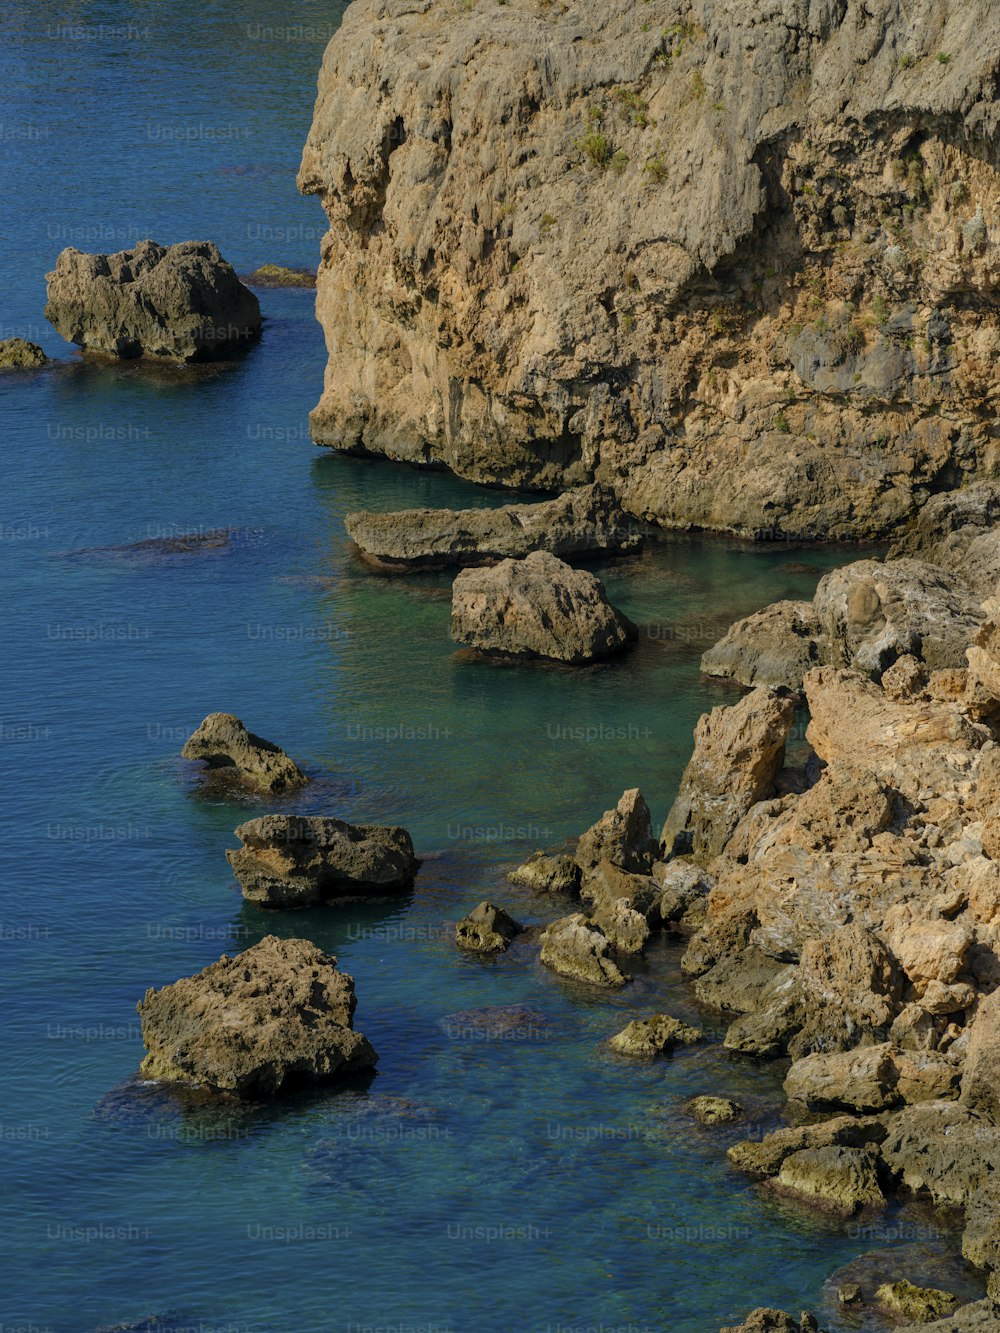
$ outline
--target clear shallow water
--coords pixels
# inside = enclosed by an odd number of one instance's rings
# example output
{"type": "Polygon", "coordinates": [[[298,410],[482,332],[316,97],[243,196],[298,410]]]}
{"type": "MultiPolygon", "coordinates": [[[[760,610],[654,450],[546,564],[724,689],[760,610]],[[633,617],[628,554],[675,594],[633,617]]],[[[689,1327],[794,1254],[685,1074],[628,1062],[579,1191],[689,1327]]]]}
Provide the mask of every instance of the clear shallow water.
{"type": "MultiPolygon", "coordinates": [[[[631,657],[595,671],[493,668],[464,662],[448,640],[448,577],[384,580],[359,567],[346,547],[342,516],[352,508],[505,502],[449,477],[324,455],[309,443],[305,416],[319,394],[325,355],[309,292],[261,292],[267,336],[243,363],[196,375],[82,363],[41,320],[45,273],[63,244],[114,250],[139,238],[212,238],[241,272],[267,261],[314,265],[323,217],[292,185],[322,47],[342,8],[314,3],[209,3],[64,5],[8,2],[0,74],[7,95],[0,146],[1,334],[33,337],[62,360],[54,369],[0,380],[6,457],[2,516],[4,874],[0,888],[3,1233],[0,1321],[71,1333],[159,1314],[168,1326],[265,1332],[379,1326],[461,1330],[620,1328],[706,1333],[757,1305],[815,1306],[823,1280],[873,1241],[773,1202],[726,1168],[723,1146],[749,1131],[699,1131],[679,1111],[689,1095],[719,1089],[746,1100],[754,1134],[775,1123],[782,1068],[758,1069],[707,1047],[647,1068],[622,1063],[602,1045],[628,1018],[662,1008],[720,1030],[678,979],[679,945],[659,941],[622,995],[596,996],[540,970],[530,940],[493,963],[458,956],[448,924],[488,894],[530,923],[552,914],[550,906],[505,883],[505,870],[533,849],[579,833],[629,786],[639,785],[661,821],[687,756],[697,715],[735,692],[698,676],[698,656],[734,618],[779,597],[810,595],[818,573],[842,555],[679,538],[596,568],[644,634],[631,657]],[[234,1114],[121,1090],[142,1056],[134,1004],[147,988],[187,974],[269,932],[306,936],[334,952],[358,981],[358,1023],[382,1057],[370,1086],[234,1114]],[[205,797],[175,754],[204,713],[229,709],[288,748],[318,779],[290,808],[406,824],[426,861],[413,895],[394,903],[268,916],[242,903],[223,856],[236,824],[264,807],[205,797]],[[228,548],[158,559],[94,549],[219,528],[232,530],[228,548]],[[507,1038],[458,1013],[518,1005],[507,1038]]],[[[905,1214],[895,1237],[924,1236],[929,1220],[905,1214]]]]}

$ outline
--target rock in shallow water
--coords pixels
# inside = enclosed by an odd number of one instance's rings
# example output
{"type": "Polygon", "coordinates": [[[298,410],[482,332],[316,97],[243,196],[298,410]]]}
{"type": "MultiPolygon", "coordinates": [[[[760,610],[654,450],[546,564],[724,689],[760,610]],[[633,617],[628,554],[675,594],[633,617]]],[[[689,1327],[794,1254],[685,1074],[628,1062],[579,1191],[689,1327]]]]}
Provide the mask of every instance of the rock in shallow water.
{"type": "Polygon", "coordinates": [[[491,564],[507,558],[522,558],[534,551],[545,551],[563,559],[632,550],[641,539],[638,522],[625,516],[609,491],[595,485],[571,490],[552,500],[487,509],[449,510],[416,509],[386,513],[357,512],[346,515],[346,529],[366,559],[380,569],[397,572],[460,565],[491,564]]]}
{"type": "Polygon", "coordinates": [[[19,337],[0,340],[0,370],[35,369],[47,363],[48,358],[41,347],[34,343],[19,337]]]}
{"type": "Polygon", "coordinates": [[[131,250],[108,254],[85,254],[71,247],[60,252],[54,269],[47,277],[49,293],[44,315],[64,338],[86,349],[126,358],[150,356],[186,361],[212,360],[227,356],[261,335],[261,317],[257,298],[243,285],[212,242],[187,242],[165,247],[147,239],[131,250]]]}
{"type": "Polygon", "coordinates": [[[281,792],[305,784],[309,780],[280,747],[249,732],[243,722],[232,714],[213,713],[204,720],[184,745],[181,753],[183,758],[204,762],[210,771],[237,778],[248,785],[272,793],[281,792]]]}
{"type": "Polygon", "coordinates": [[[879,1181],[877,1150],[870,1146],[858,1148],[834,1146],[808,1148],[789,1154],[782,1163],[776,1182],[779,1191],[819,1205],[848,1216],[863,1209],[884,1205],[885,1197],[879,1181]]]}
{"type": "Polygon", "coordinates": [[[650,1059],[671,1053],[679,1045],[692,1045],[701,1042],[704,1035],[700,1029],[693,1028],[668,1015],[658,1014],[646,1019],[632,1020],[623,1030],[611,1038],[609,1044],[619,1054],[640,1059],[650,1059]]]}
{"type": "Polygon", "coordinates": [[[419,866],[409,833],[398,827],[370,825],[356,826],[331,817],[313,816],[268,815],[242,824],[234,831],[245,845],[239,849],[228,849],[226,854],[246,899],[261,906],[284,908],[308,907],[332,899],[389,893],[410,887],[419,866]]]}
{"type": "Polygon", "coordinates": [[[608,603],[602,583],[591,573],[576,569],[546,552],[534,552],[521,560],[508,559],[491,568],[465,570],[456,578],[453,589],[451,638],[484,652],[514,657],[548,659],[579,666],[622,652],[637,636],[635,625],[608,603]]]}
{"type": "Polygon", "coordinates": [[[274,1095],[290,1084],[331,1080],[374,1067],[377,1058],[366,1038],[352,1029],[355,1000],[353,978],[337,970],[336,959],[306,940],[269,937],[234,957],[225,956],[199,973],[158,990],[150,989],[138,1006],[147,1054],[139,1071],[148,1078],[198,1084],[242,1097],[257,1098],[274,1095]]]}
{"type": "Polygon", "coordinates": [[[485,900],[456,925],[456,944],[463,949],[475,952],[501,952],[506,950],[513,939],[523,928],[502,909],[485,900]]]}
{"type": "Polygon", "coordinates": [[[690,1100],[686,1105],[685,1110],[702,1125],[712,1126],[735,1123],[743,1118],[744,1114],[743,1108],[736,1102],[729,1099],[710,1095],[701,1095],[690,1100]]]}
{"type": "Polygon", "coordinates": [[[575,980],[607,987],[621,987],[632,979],[623,973],[610,955],[610,944],[603,932],[593,926],[584,915],[578,913],[554,921],[541,935],[541,961],[555,972],[575,980]]]}

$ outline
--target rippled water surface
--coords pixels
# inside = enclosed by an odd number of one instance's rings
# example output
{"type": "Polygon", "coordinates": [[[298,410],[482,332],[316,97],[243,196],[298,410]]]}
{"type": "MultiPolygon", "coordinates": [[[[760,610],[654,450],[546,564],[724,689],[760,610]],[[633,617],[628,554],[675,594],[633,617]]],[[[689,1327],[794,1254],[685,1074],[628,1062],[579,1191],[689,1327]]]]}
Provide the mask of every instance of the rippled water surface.
{"type": "MultiPolygon", "coordinates": [[[[757,1304],[817,1305],[822,1282],[874,1240],[779,1204],[727,1169],[723,1147],[749,1130],[703,1132],[681,1114],[689,1095],[718,1088],[747,1102],[753,1134],[775,1123],[782,1070],[736,1063],[711,1046],[641,1068],[614,1058],[604,1041],[631,1017],[662,1008],[720,1030],[679,981],[679,945],[658,941],[624,993],[598,997],[541,971],[530,939],[496,962],[458,955],[448,924],[488,894],[530,924],[552,915],[551,906],[505,883],[504,872],[527,852],[579,833],[629,786],[640,785],[659,821],[667,812],[699,713],[735,693],[698,675],[698,656],[735,617],[778,597],[807,595],[838,554],[678,537],[599,568],[613,598],[643,629],[630,657],[593,671],[493,668],[461,661],[448,638],[449,580],[442,574],[390,582],[361,568],[347,551],[343,518],[352,508],[503,503],[504,497],[443,476],[322,454],[308,440],[305,415],[318,397],[326,355],[308,291],[261,292],[267,336],[242,364],[196,373],[83,363],[43,322],[44,275],[63,245],[115,250],[140,239],[213,238],[241,273],[267,261],[314,265],[324,218],[293,186],[321,51],[342,7],[315,2],[6,3],[0,48],[2,333],[41,340],[58,365],[0,381],[5,458],[3,663],[2,1100],[2,1322],[70,1333],[159,1316],[163,1326],[267,1333],[372,1327],[477,1330],[614,1328],[706,1333],[757,1304]],[[358,982],[357,1022],[382,1057],[370,1085],[237,1113],[177,1104],[154,1089],[123,1086],[142,1058],[134,1004],[147,988],[187,974],[269,932],[307,936],[333,951],[358,982]],[[176,755],[185,736],[209,710],[230,710],[287,747],[317,779],[291,808],[407,825],[426,861],[413,894],[396,902],[273,916],[243,905],[223,855],[237,823],[263,808],[204,795],[176,755]],[[199,552],[160,556],[106,547],[227,528],[228,543],[199,552]]],[[[903,1215],[889,1237],[924,1240],[935,1219],[903,1215]]]]}

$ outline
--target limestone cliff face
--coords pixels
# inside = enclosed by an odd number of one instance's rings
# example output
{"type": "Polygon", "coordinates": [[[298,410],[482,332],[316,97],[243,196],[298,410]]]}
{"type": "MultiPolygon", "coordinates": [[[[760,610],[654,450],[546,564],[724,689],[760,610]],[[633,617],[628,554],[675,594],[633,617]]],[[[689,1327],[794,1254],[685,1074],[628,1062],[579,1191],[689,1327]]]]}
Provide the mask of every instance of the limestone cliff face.
{"type": "Polygon", "coordinates": [[[814,537],[878,534],[907,521],[927,495],[997,471],[1000,250],[1000,6],[985,0],[640,0],[355,0],[327,51],[299,186],[320,196],[329,218],[316,300],[330,352],[324,395],[311,420],[318,443],[446,467],[476,480],[547,488],[600,480],[615,488],[630,511],[663,524],[814,537]]]}

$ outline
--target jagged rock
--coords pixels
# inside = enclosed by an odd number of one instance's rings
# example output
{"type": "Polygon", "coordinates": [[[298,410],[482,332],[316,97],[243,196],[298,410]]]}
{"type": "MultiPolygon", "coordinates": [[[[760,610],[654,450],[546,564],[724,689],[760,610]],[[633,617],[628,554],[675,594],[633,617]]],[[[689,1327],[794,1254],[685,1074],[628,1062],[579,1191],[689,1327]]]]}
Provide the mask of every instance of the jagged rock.
{"type": "Polygon", "coordinates": [[[701,867],[682,859],[677,859],[667,863],[658,862],[654,865],[653,876],[662,891],[658,907],[660,922],[670,925],[677,923],[689,927],[696,927],[703,924],[707,908],[708,895],[714,884],[714,879],[701,867]]]}
{"type": "Polygon", "coordinates": [[[235,777],[247,784],[269,793],[277,793],[305,784],[309,780],[280,747],[249,732],[241,720],[230,713],[213,713],[204,720],[184,745],[181,754],[186,759],[204,762],[212,772],[235,777]]]}
{"type": "Polygon", "coordinates": [[[906,1107],[893,1115],[888,1123],[888,1132],[881,1146],[882,1157],[898,1184],[915,1193],[927,1196],[935,1203],[960,1205],[968,1201],[985,1182],[1000,1178],[1000,1129],[975,1111],[954,1101],[932,1101],[906,1107]]]}
{"type": "Polygon", "coordinates": [[[624,650],[638,636],[634,625],[608,602],[602,583],[592,573],[573,568],[546,552],[537,551],[520,560],[505,560],[492,568],[463,570],[453,584],[451,635],[454,640],[484,652],[517,657],[548,659],[579,665],[606,658],[624,650]]]}
{"type": "Polygon", "coordinates": [[[891,907],[884,918],[883,931],[885,938],[895,957],[920,995],[935,981],[949,987],[964,969],[973,937],[968,927],[946,919],[932,919],[921,915],[919,907],[911,903],[899,903],[891,907]]]}
{"type": "Polygon", "coordinates": [[[777,1187],[783,1191],[821,1204],[845,1215],[850,1215],[863,1209],[883,1205],[886,1199],[878,1178],[878,1151],[869,1145],[859,1148],[833,1146],[802,1149],[787,1156],[782,1163],[777,1179],[777,1187]]]}
{"type": "Polygon", "coordinates": [[[875,1293],[875,1301],[880,1309],[890,1314],[914,1321],[919,1324],[927,1324],[954,1312],[959,1303],[955,1295],[935,1289],[918,1287],[904,1279],[897,1282],[880,1286],[875,1293]]]}
{"type": "Polygon", "coordinates": [[[456,924],[456,944],[464,949],[481,952],[501,952],[506,950],[514,938],[523,928],[502,909],[484,900],[471,913],[456,924]]]}
{"type": "Polygon", "coordinates": [[[372,1068],[377,1058],[366,1038],[352,1030],[355,1002],[353,978],[336,969],[336,960],[308,941],[269,936],[233,958],[226,955],[199,973],[157,990],[149,989],[138,1006],[147,1053],[140,1071],[147,1078],[199,1084],[243,1097],[257,1098],[277,1094],[287,1085],[305,1081],[324,1081],[372,1068]]]}
{"type": "Polygon", "coordinates": [[[709,1095],[702,1095],[691,1099],[685,1106],[685,1110],[696,1120],[703,1125],[712,1126],[735,1123],[743,1118],[745,1113],[740,1104],[730,1099],[709,1095]]]}
{"type": "Polygon", "coordinates": [[[785,744],[794,719],[794,703],[790,697],[762,687],[754,690],[736,705],[717,708],[700,719],[696,727],[694,753],[681,779],[680,790],[662,831],[661,844],[666,855],[689,853],[695,861],[707,861],[722,851],[742,817],[757,803],[773,793],[774,779],[783,762],[785,744]]]}
{"type": "Polygon", "coordinates": [[[671,1053],[679,1045],[693,1045],[701,1041],[704,1035],[700,1029],[693,1028],[668,1015],[659,1014],[647,1019],[632,1020],[625,1028],[610,1039],[610,1045],[617,1053],[635,1058],[648,1059],[671,1053]]]}
{"type": "Polygon", "coordinates": [[[244,823],[234,830],[245,846],[225,853],[247,900],[266,907],[294,908],[310,906],[332,899],[374,895],[408,888],[419,866],[409,834],[403,828],[372,825],[355,826],[334,818],[317,816],[268,815],[244,823]]]}
{"type": "Polygon", "coordinates": [[[896,1051],[887,1042],[880,1045],[830,1054],[818,1053],[804,1057],[793,1064],[783,1086],[790,1101],[802,1103],[811,1110],[851,1109],[864,1112],[878,1112],[906,1103],[929,1101],[956,1095],[961,1072],[953,1061],[935,1052],[896,1051]]]}
{"type": "Polygon", "coordinates": [[[577,913],[552,922],[541,935],[541,962],[554,971],[575,980],[607,987],[621,987],[631,980],[610,956],[610,944],[602,932],[591,924],[584,915],[577,913]]]}
{"type": "Polygon", "coordinates": [[[820,1328],[814,1316],[804,1311],[797,1320],[785,1312],[767,1308],[758,1308],[750,1313],[742,1325],[724,1327],[719,1333],[825,1333],[820,1328]]]}
{"type": "Polygon", "coordinates": [[[508,873],[507,877],[511,882],[541,892],[574,894],[579,892],[581,869],[570,856],[550,856],[538,850],[524,863],[508,873]]]}
{"type": "Polygon", "coordinates": [[[71,247],[60,252],[54,270],[47,275],[48,293],[45,316],[65,339],[84,348],[126,358],[149,356],[195,361],[221,358],[260,336],[261,318],[257,297],[240,283],[234,271],[211,242],[186,242],[166,247],[145,240],[132,250],[109,254],[85,254],[71,247]]]}
{"type": "Polygon", "coordinates": [[[660,898],[660,887],[652,875],[634,874],[622,869],[608,860],[603,860],[587,873],[580,886],[581,899],[593,915],[611,912],[617,903],[624,901],[626,905],[647,919],[652,921],[656,915],[660,898]]]}
{"type": "Polygon", "coordinates": [[[886,1137],[887,1131],[884,1122],[876,1117],[858,1117],[851,1115],[841,1115],[819,1123],[778,1129],[764,1136],[763,1140],[746,1140],[733,1145],[726,1154],[735,1167],[753,1175],[772,1176],[777,1174],[786,1158],[796,1152],[834,1147],[861,1148],[871,1144],[878,1144],[886,1137]]]}
{"type": "Polygon", "coordinates": [[[49,359],[39,345],[19,337],[0,340],[0,370],[34,369],[46,364],[49,359]]]}
{"type": "Polygon", "coordinates": [[[967,1050],[961,1090],[961,1101],[966,1106],[1000,1126],[1000,990],[982,1000],[971,1028],[971,1034],[967,1050]]]}
{"type": "Polygon", "coordinates": [[[899,1007],[904,982],[896,961],[876,935],[855,922],[834,930],[829,936],[807,940],[802,949],[799,976],[805,1015],[805,1022],[788,1049],[794,1059],[813,1052],[846,1049],[865,1041],[885,1041],[899,1007]]]}
{"type": "Polygon", "coordinates": [[[624,792],[613,810],[606,811],[602,817],[580,837],[574,858],[586,877],[600,862],[606,860],[630,873],[648,875],[658,854],[658,845],[653,836],[650,810],[638,788],[624,792]]]}
{"type": "Polygon", "coordinates": [[[642,541],[638,523],[625,517],[613,496],[606,488],[593,485],[570,490],[553,500],[505,506],[497,509],[440,510],[422,509],[385,513],[351,512],[345,518],[346,529],[366,560],[383,570],[402,572],[458,565],[491,564],[509,558],[521,559],[534,551],[544,551],[565,560],[585,555],[616,553],[634,549],[642,541]]]}
{"type": "Polygon", "coordinates": [[[697,978],[694,984],[695,992],[700,1002],[719,1010],[737,1013],[750,1013],[763,1007],[764,999],[775,985],[781,986],[796,970],[764,954],[758,949],[751,947],[732,953],[727,953],[708,971],[697,978]]]}
{"type": "Polygon", "coordinates": [[[826,639],[829,665],[853,668],[877,678],[901,656],[911,655],[931,670],[964,666],[966,650],[983,617],[976,597],[957,575],[920,561],[906,558],[888,562],[860,561],[829,573],[820,581],[814,599],[814,613],[826,639]]]}
{"type": "Polygon", "coordinates": [[[581,0],[565,24],[531,4],[458,7],[445,24],[429,24],[424,6],[359,0],[329,45],[298,183],[321,199],[330,224],[318,280],[317,309],[331,353],[323,398],[310,423],[318,443],[451,469],[481,482],[563,488],[598,476],[614,484],[631,511],[671,526],[828,539],[885,534],[912,516],[944,476],[960,480],[992,468],[997,179],[978,147],[995,132],[996,11],[986,0],[944,10],[933,0],[906,7],[855,0],[787,12],[770,24],[755,5],[719,5],[680,16],[672,0],[651,0],[640,23],[627,0],[581,0]],[[907,211],[905,247],[886,231],[886,204],[907,211]]]}
{"type": "Polygon", "coordinates": [[[782,601],[770,605],[733,625],[722,639],[706,652],[701,659],[701,670],[709,675],[732,679],[749,687],[762,686],[799,688],[806,672],[828,660],[811,602],[782,601]]]}
{"type": "Polygon", "coordinates": [[[931,496],[918,511],[911,526],[889,550],[889,559],[911,555],[957,574],[982,598],[993,596],[1000,584],[1000,485],[995,481],[981,481],[962,489],[931,496]]]}
{"type": "Polygon", "coordinates": [[[591,912],[591,921],[602,930],[611,945],[618,953],[637,954],[641,953],[650,934],[650,929],[646,916],[632,907],[627,898],[620,898],[608,903],[602,904],[591,912]]]}

